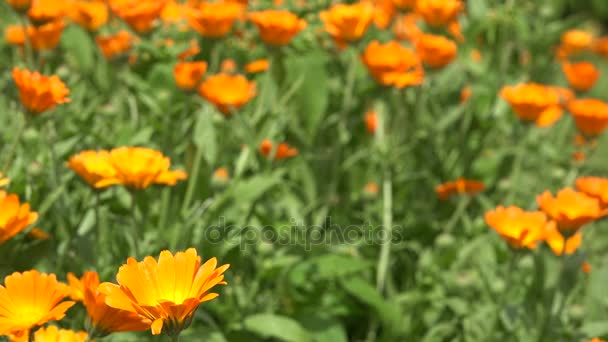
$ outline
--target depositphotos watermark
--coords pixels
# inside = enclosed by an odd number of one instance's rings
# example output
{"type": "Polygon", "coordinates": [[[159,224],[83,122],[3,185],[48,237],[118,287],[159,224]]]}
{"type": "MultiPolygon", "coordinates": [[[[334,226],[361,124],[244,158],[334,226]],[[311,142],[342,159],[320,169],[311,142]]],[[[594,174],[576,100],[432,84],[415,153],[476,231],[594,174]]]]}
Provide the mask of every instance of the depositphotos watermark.
{"type": "Polygon", "coordinates": [[[264,242],[279,246],[303,246],[306,251],[311,250],[313,246],[332,245],[380,245],[386,242],[396,243],[402,241],[401,226],[393,226],[392,229],[386,230],[380,225],[365,224],[361,225],[340,225],[332,223],[330,218],[322,225],[305,225],[292,218],[288,224],[267,226],[257,226],[253,225],[241,226],[230,223],[223,217],[219,217],[217,224],[204,228],[202,239],[208,243],[216,244],[229,242],[238,243],[242,249],[264,242]]]}

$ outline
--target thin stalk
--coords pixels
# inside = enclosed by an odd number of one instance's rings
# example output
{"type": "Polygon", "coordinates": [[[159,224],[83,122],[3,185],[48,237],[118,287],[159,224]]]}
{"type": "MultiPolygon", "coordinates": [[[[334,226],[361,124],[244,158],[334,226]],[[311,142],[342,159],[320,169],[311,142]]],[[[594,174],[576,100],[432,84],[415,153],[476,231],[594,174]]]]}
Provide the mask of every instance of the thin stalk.
{"type": "Polygon", "coordinates": [[[180,335],[178,334],[174,334],[176,335],[171,336],[171,341],[174,342],[179,342],[180,338],[180,335]]]}
{"type": "Polygon", "coordinates": [[[94,208],[95,220],[95,227],[97,239],[97,256],[98,264],[101,264],[100,259],[101,252],[105,243],[104,238],[105,240],[105,234],[103,234],[101,230],[100,217],[100,190],[94,190],[95,200],[94,208]]]}
{"type": "Polygon", "coordinates": [[[7,154],[6,160],[1,173],[5,175],[8,171],[13,161],[15,153],[27,125],[27,118],[25,114],[23,116],[23,123],[20,124],[14,139],[10,146],[9,150],[7,154]]]}
{"type": "Polygon", "coordinates": [[[378,267],[376,281],[378,291],[383,291],[385,286],[390,260],[392,227],[392,182],[390,170],[387,167],[384,172],[383,189],[383,229],[384,231],[382,244],[378,263],[378,267]]]}
{"type": "MultiPolygon", "coordinates": [[[[555,302],[558,294],[561,290],[564,279],[567,257],[566,253],[566,249],[568,238],[564,236],[564,240],[560,257],[560,270],[558,275],[558,279],[554,289],[551,293],[549,304],[548,313],[542,326],[542,330],[540,332],[538,340],[540,342],[551,340],[553,333],[554,329],[552,329],[553,323],[554,325],[554,320],[560,316],[563,309],[563,305],[559,302],[557,308],[554,313],[555,302]],[[544,337],[548,334],[547,338],[544,337]]],[[[566,294],[562,294],[564,301],[566,294]]]]}
{"type": "Polygon", "coordinates": [[[188,177],[189,177],[188,182],[186,193],[184,198],[184,202],[182,204],[181,212],[185,213],[188,208],[189,208],[196,185],[196,181],[198,177],[199,171],[203,157],[203,151],[199,146],[195,146],[196,151],[195,153],[194,162],[192,168],[189,172],[188,177]]]}
{"type": "Polygon", "coordinates": [[[138,221],[136,217],[137,203],[137,199],[136,190],[130,191],[131,197],[131,208],[130,208],[133,226],[132,231],[133,246],[134,250],[134,254],[136,258],[139,256],[139,242],[138,221]]]}
{"type": "Polygon", "coordinates": [[[509,182],[510,190],[505,203],[513,203],[515,195],[516,184],[518,184],[523,165],[523,160],[525,155],[527,151],[526,149],[529,138],[534,128],[530,125],[522,128],[527,131],[519,135],[519,142],[515,153],[515,157],[509,178],[509,182]]]}
{"type": "Polygon", "coordinates": [[[24,59],[28,67],[33,67],[33,49],[29,34],[28,33],[28,20],[25,13],[19,15],[20,20],[22,27],[24,35],[25,41],[24,46],[25,44],[24,53],[24,59]]]}

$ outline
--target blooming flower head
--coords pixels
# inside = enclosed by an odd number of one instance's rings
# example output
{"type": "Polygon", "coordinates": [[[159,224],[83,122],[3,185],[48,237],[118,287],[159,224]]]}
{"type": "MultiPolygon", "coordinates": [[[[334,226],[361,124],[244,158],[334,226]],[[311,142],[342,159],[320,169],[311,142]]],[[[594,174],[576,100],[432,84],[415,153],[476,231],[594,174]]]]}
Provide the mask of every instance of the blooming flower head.
{"type": "Polygon", "coordinates": [[[30,40],[31,46],[34,50],[50,50],[55,48],[59,43],[65,25],[61,19],[60,19],[37,26],[28,26],[25,31],[22,26],[11,25],[6,27],[5,32],[5,38],[8,43],[14,45],[21,46],[25,46],[26,36],[30,40]]]}
{"type": "Polygon", "coordinates": [[[558,56],[562,58],[566,58],[570,56],[576,55],[580,53],[590,49],[592,46],[594,38],[589,32],[581,30],[568,30],[561,35],[561,40],[560,45],[558,49],[558,56]]]}
{"type": "Polygon", "coordinates": [[[56,326],[50,325],[45,328],[44,327],[37,330],[34,334],[34,342],[83,342],[87,341],[88,335],[85,331],[76,332],[71,330],[65,329],[60,329],[56,326]]]}
{"type": "Polygon", "coordinates": [[[514,248],[526,248],[533,249],[537,247],[538,242],[544,239],[545,226],[547,223],[547,217],[542,211],[527,212],[517,207],[513,206],[507,207],[500,206],[493,210],[486,212],[485,217],[486,223],[496,231],[508,244],[514,248]]]}
{"type": "Polygon", "coordinates": [[[55,21],[66,15],[69,9],[70,4],[65,0],[32,0],[30,8],[28,12],[28,16],[31,21],[36,24],[43,24],[50,21],[55,21]]]}
{"type": "Polygon", "coordinates": [[[456,21],[458,16],[464,10],[464,5],[461,0],[418,0],[416,6],[416,10],[423,18],[428,25],[435,27],[447,26],[456,21]]]}
{"type": "Polygon", "coordinates": [[[550,87],[534,83],[524,83],[514,86],[507,86],[503,87],[500,93],[501,97],[507,101],[517,116],[524,121],[531,121],[535,122],[537,126],[544,127],[551,125],[562,116],[561,104],[572,97],[572,94],[554,87],[550,87]]]}
{"type": "Polygon", "coordinates": [[[374,10],[373,6],[367,3],[357,3],[353,4],[335,4],[327,10],[320,12],[320,17],[324,24],[325,30],[341,45],[361,39],[372,22],[374,15],[374,10]]]}
{"type": "Polygon", "coordinates": [[[240,17],[243,9],[240,4],[229,2],[219,2],[211,3],[203,2],[195,6],[191,7],[187,12],[186,17],[191,27],[204,37],[215,38],[220,38],[226,36],[230,31],[236,19],[240,17]]]}
{"type": "Polygon", "coordinates": [[[116,172],[113,176],[107,177],[95,183],[95,188],[102,188],[113,185],[121,185],[133,190],[142,190],[153,184],[175,185],[180,180],[186,179],[187,175],[182,170],[174,171],[169,171],[171,160],[160,152],[152,149],[140,147],[121,147],[110,150],[110,163],[116,172]]]}
{"type": "Polygon", "coordinates": [[[112,59],[118,56],[126,53],[131,47],[133,42],[133,38],[129,32],[124,30],[121,30],[114,35],[108,36],[100,36],[96,37],[96,41],[104,56],[108,59],[112,59]]]}
{"type": "Polygon", "coordinates": [[[261,38],[266,44],[274,46],[281,46],[289,44],[293,37],[307,26],[306,21],[300,19],[294,14],[285,10],[266,10],[264,11],[249,13],[249,18],[257,27],[260,33],[261,38]]]}
{"type": "Polygon", "coordinates": [[[20,336],[32,328],[37,327],[49,321],[62,319],[65,315],[65,311],[75,304],[70,301],[61,302],[69,293],[68,286],[57,281],[54,274],[39,273],[36,269],[20,273],[16,272],[4,278],[4,286],[0,285],[0,335],[13,335],[20,336]]]}
{"type": "Polygon", "coordinates": [[[473,94],[472,90],[470,86],[464,86],[461,91],[460,96],[460,102],[463,103],[467,102],[473,94]]]}
{"type": "Polygon", "coordinates": [[[573,117],[576,125],[580,132],[587,135],[594,136],[600,135],[608,126],[608,103],[595,99],[578,99],[569,102],[567,106],[569,111],[573,117]]]}
{"type": "Polygon", "coordinates": [[[186,5],[183,5],[174,0],[169,0],[162,11],[160,16],[162,21],[165,23],[178,23],[185,19],[186,5]]]}
{"type": "Polygon", "coordinates": [[[570,188],[566,188],[558,192],[557,196],[554,197],[550,192],[546,191],[536,198],[541,209],[553,220],[557,223],[557,228],[563,232],[574,231],[578,229],[582,226],[602,216],[602,211],[598,199],[590,197],[582,192],[578,192],[570,188]]]}
{"type": "Polygon", "coordinates": [[[434,68],[440,68],[447,65],[453,61],[457,53],[457,45],[451,40],[440,35],[422,34],[416,41],[416,50],[424,64],[434,68]]]}
{"type": "Polygon", "coordinates": [[[582,62],[572,63],[566,62],[562,64],[562,69],[571,87],[579,91],[588,91],[594,86],[598,79],[600,75],[599,71],[592,63],[588,62],[582,62]]]}
{"type": "Polygon", "coordinates": [[[596,198],[599,200],[602,207],[608,207],[608,178],[594,177],[581,177],[576,180],[575,185],[578,190],[586,194],[591,197],[596,198]]]}
{"type": "Polygon", "coordinates": [[[268,70],[269,66],[270,63],[269,63],[268,59],[259,59],[246,64],[244,68],[246,72],[251,74],[263,72],[268,70]]]}
{"type": "Polygon", "coordinates": [[[565,238],[564,234],[558,230],[554,221],[550,221],[545,227],[545,231],[544,234],[545,240],[556,256],[561,256],[565,251],[565,254],[573,254],[578,248],[582,242],[582,233],[578,231],[572,235],[565,238]],[[565,242],[565,248],[564,245],[564,240],[565,242]]]}
{"type": "Polygon", "coordinates": [[[155,20],[159,18],[162,11],[168,0],[115,0],[110,2],[111,9],[132,28],[136,31],[142,33],[146,33],[153,29],[155,20]]]}
{"type": "Polygon", "coordinates": [[[374,9],[373,22],[378,28],[383,29],[387,29],[391,23],[397,11],[395,6],[391,0],[363,0],[372,4],[374,9]]]}
{"type": "Polygon", "coordinates": [[[382,44],[377,41],[372,41],[365,50],[362,59],[364,63],[375,80],[382,85],[387,86],[394,86],[400,88],[421,84],[423,80],[424,73],[418,56],[413,52],[395,41],[382,44]]]}
{"type": "Polygon", "coordinates": [[[180,62],[175,65],[174,70],[174,76],[177,86],[182,89],[187,90],[191,90],[195,89],[198,85],[207,69],[207,62],[196,61],[198,62],[180,62]]]}
{"type": "Polygon", "coordinates": [[[404,15],[397,17],[393,26],[392,30],[394,35],[396,39],[401,41],[406,40],[413,42],[417,41],[418,37],[423,36],[423,32],[420,28],[417,23],[420,16],[415,13],[409,13],[404,15]]]}
{"type": "Polygon", "coordinates": [[[212,184],[222,186],[220,185],[225,185],[230,179],[230,174],[227,168],[223,167],[220,167],[213,172],[212,179],[212,184]]]}
{"type": "Polygon", "coordinates": [[[71,19],[87,30],[92,32],[96,31],[108,21],[108,8],[106,2],[101,0],[88,1],[78,0],[73,3],[69,12],[71,19]]]}
{"type": "Polygon", "coordinates": [[[74,274],[68,272],[68,280],[72,291],[71,298],[83,302],[86,308],[89,321],[93,328],[92,333],[93,337],[103,337],[111,333],[129,331],[144,331],[148,329],[151,323],[149,319],[142,317],[131,311],[122,310],[110,307],[105,302],[106,296],[98,290],[100,283],[98,273],[89,271],[83,274],[82,279],[78,279],[74,274]]]}
{"type": "Polygon", "coordinates": [[[366,128],[368,134],[375,134],[378,124],[378,119],[377,114],[372,110],[370,110],[365,113],[365,115],[364,119],[366,128]]]}
{"type": "Polygon", "coordinates": [[[21,204],[17,195],[13,194],[8,194],[4,191],[0,190],[0,245],[20,232],[33,223],[38,219],[38,213],[30,211],[30,205],[27,203],[21,204]]]}
{"type": "Polygon", "coordinates": [[[99,286],[99,291],[106,296],[105,303],[111,307],[132,312],[152,322],[150,326],[153,335],[163,332],[170,335],[176,335],[182,330],[188,327],[196,310],[200,304],[218,297],[218,294],[209,292],[215,285],[226,284],[223,273],[228,269],[229,265],[217,267],[217,260],[213,258],[208,260],[201,267],[201,259],[193,247],[183,252],[178,252],[174,255],[168,251],[161,252],[158,261],[150,256],[138,263],[134,258],[129,258],[126,264],[121,266],[116,277],[118,285],[111,283],[104,283],[99,286]]]}
{"type": "Polygon", "coordinates": [[[58,104],[69,102],[68,96],[69,90],[61,80],[55,75],[50,77],[44,76],[37,72],[31,72],[26,69],[21,70],[15,67],[12,74],[14,80],[18,88],[21,102],[24,107],[32,114],[37,115],[45,111],[51,110],[58,104]]]}
{"type": "Polygon", "coordinates": [[[237,68],[237,64],[235,60],[231,58],[230,58],[223,60],[220,66],[221,73],[231,74],[235,72],[237,68]]]}
{"type": "Polygon", "coordinates": [[[454,194],[470,194],[472,195],[481,192],[485,190],[485,186],[483,182],[479,181],[472,180],[468,180],[461,177],[454,181],[447,182],[439,185],[435,188],[436,193],[438,197],[442,200],[446,200],[454,194]]]}
{"type": "Polygon", "coordinates": [[[219,74],[207,78],[201,85],[198,90],[199,94],[208,101],[213,104],[225,115],[230,115],[232,111],[239,109],[255,96],[256,92],[255,87],[255,83],[248,81],[243,75],[237,75],[219,74]]]}
{"type": "MultiPolygon", "coordinates": [[[[280,143],[277,147],[274,156],[273,160],[280,160],[290,158],[296,156],[299,152],[297,148],[292,148],[289,144],[285,143],[280,143]]],[[[273,150],[274,146],[272,142],[268,139],[264,139],[258,148],[260,152],[264,157],[269,158],[273,150]]]]}
{"type": "Polygon", "coordinates": [[[81,177],[86,183],[95,188],[97,184],[104,180],[114,178],[116,175],[116,171],[113,166],[110,159],[110,152],[103,150],[97,151],[89,150],[85,150],[71,157],[68,162],[68,167],[81,177]]]}
{"type": "Polygon", "coordinates": [[[604,36],[597,39],[595,41],[592,47],[592,50],[597,54],[605,58],[608,58],[608,36],[604,36]]]}

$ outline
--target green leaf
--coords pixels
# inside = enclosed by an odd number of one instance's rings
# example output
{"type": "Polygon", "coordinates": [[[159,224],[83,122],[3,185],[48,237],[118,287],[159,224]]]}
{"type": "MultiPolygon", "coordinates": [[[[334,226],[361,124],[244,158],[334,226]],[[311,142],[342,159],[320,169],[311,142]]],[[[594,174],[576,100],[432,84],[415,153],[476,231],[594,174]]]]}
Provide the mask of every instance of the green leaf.
{"type": "Polygon", "coordinates": [[[300,321],[304,327],[312,336],[312,340],[315,342],[345,342],[349,340],[345,328],[337,320],[330,317],[305,315],[300,320],[300,321]]]}
{"type": "Polygon", "coordinates": [[[308,332],[296,321],[288,317],[271,314],[258,314],[247,317],[244,321],[244,326],[249,331],[257,334],[265,338],[272,338],[280,341],[293,342],[301,342],[312,341],[312,339],[308,332]]]}
{"type": "Polygon", "coordinates": [[[279,170],[274,172],[271,174],[263,174],[252,177],[248,179],[237,182],[235,184],[231,189],[231,193],[237,202],[242,203],[247,203],[255,201],[255,200],[280,182],[284,171],[279,170]]]}
{"type": "Polygon", "coordinates": [[[78,228],[77,233],[79,236],[83,236],[87,234],[94,226],[95,222],[95,214],[93,209],[89,209],[85,214],[78,228]]]}
{"type": "Polygon", "coordinates": [[[217,138],[215,132],[215,127],[211,116],[214,114],[209,105],[205,105],[201,113],[197,117],[194,129],[193,141],[196,146],[203,151],[203,155],[210,165],[214,165],[218,154],[218,149],[217,138]]]}
{"type": "Polygon", "coordinates": [[[91,71],[95,63],[94,59],[96,47],[94,45],[91,36],[88,35],[86,31],[81,28],[77,25],[70,25],[62,32],[61,44],[65,51],[68,51],[67,57],[82,71],[87,72],[91,71]]]}

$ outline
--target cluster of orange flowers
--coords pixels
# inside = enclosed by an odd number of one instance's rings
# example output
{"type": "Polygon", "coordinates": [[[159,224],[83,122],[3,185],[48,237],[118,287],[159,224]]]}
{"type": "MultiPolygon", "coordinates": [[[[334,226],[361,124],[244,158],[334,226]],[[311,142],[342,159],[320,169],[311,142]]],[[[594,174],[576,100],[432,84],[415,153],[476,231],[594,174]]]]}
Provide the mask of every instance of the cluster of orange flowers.
{"type": "Polygon", "coordinates": [[[566,188],[560,191],[554,197],[550,192],[546,191],[537,197],[537,202],[541,211],[525,211],[519,207],[511,206],[506,208],[502,206],[486,213],[485,218],[487,223],[513,248],[523,248],[534,249],[540,241],[546,241],[556,255],[571,254],[580,246],[582,239],[581,227],[608,214],[608,179],[596,177],[583,177],[576,180],[577,191],[571,188],[566,188]]]}
{"type": "Polygon", "coordinates": [[[14,273],[5,278],[4,285],[0,285],[0,336],[7,335],[13,340],[56,341],[82,341],[103,337],[115,332],[151,330],[154,335],[162,333],[172,336],[178,335],[190,325],[194,314],[200,304],[218,297],[217,293],[209,292],[214,286],[225,284],[223,273],[228,269],[229,265],[218,266],[215,258],[210,259],[201,265],[201,259],[194,247],[174,255],[168,251],[163,251],[157,260],[150,256],[139,262],[130,257],[120,268],[116,276],[118,284],[106,282],[101,284],[97,272],[85,272],[81,280],[71,273],[67,275],[69,285],[57,281],[56,275],[41,273],[35,270],[14,273]],[[89,328],[87,332],[77,332],[61,329],[51,325],[41,328],[46,322],[64,319],[66,311],[77,302],[82,302],[87,311],[89,328]],[[68,295],[74,301],[63,301],[68,295]]]}

